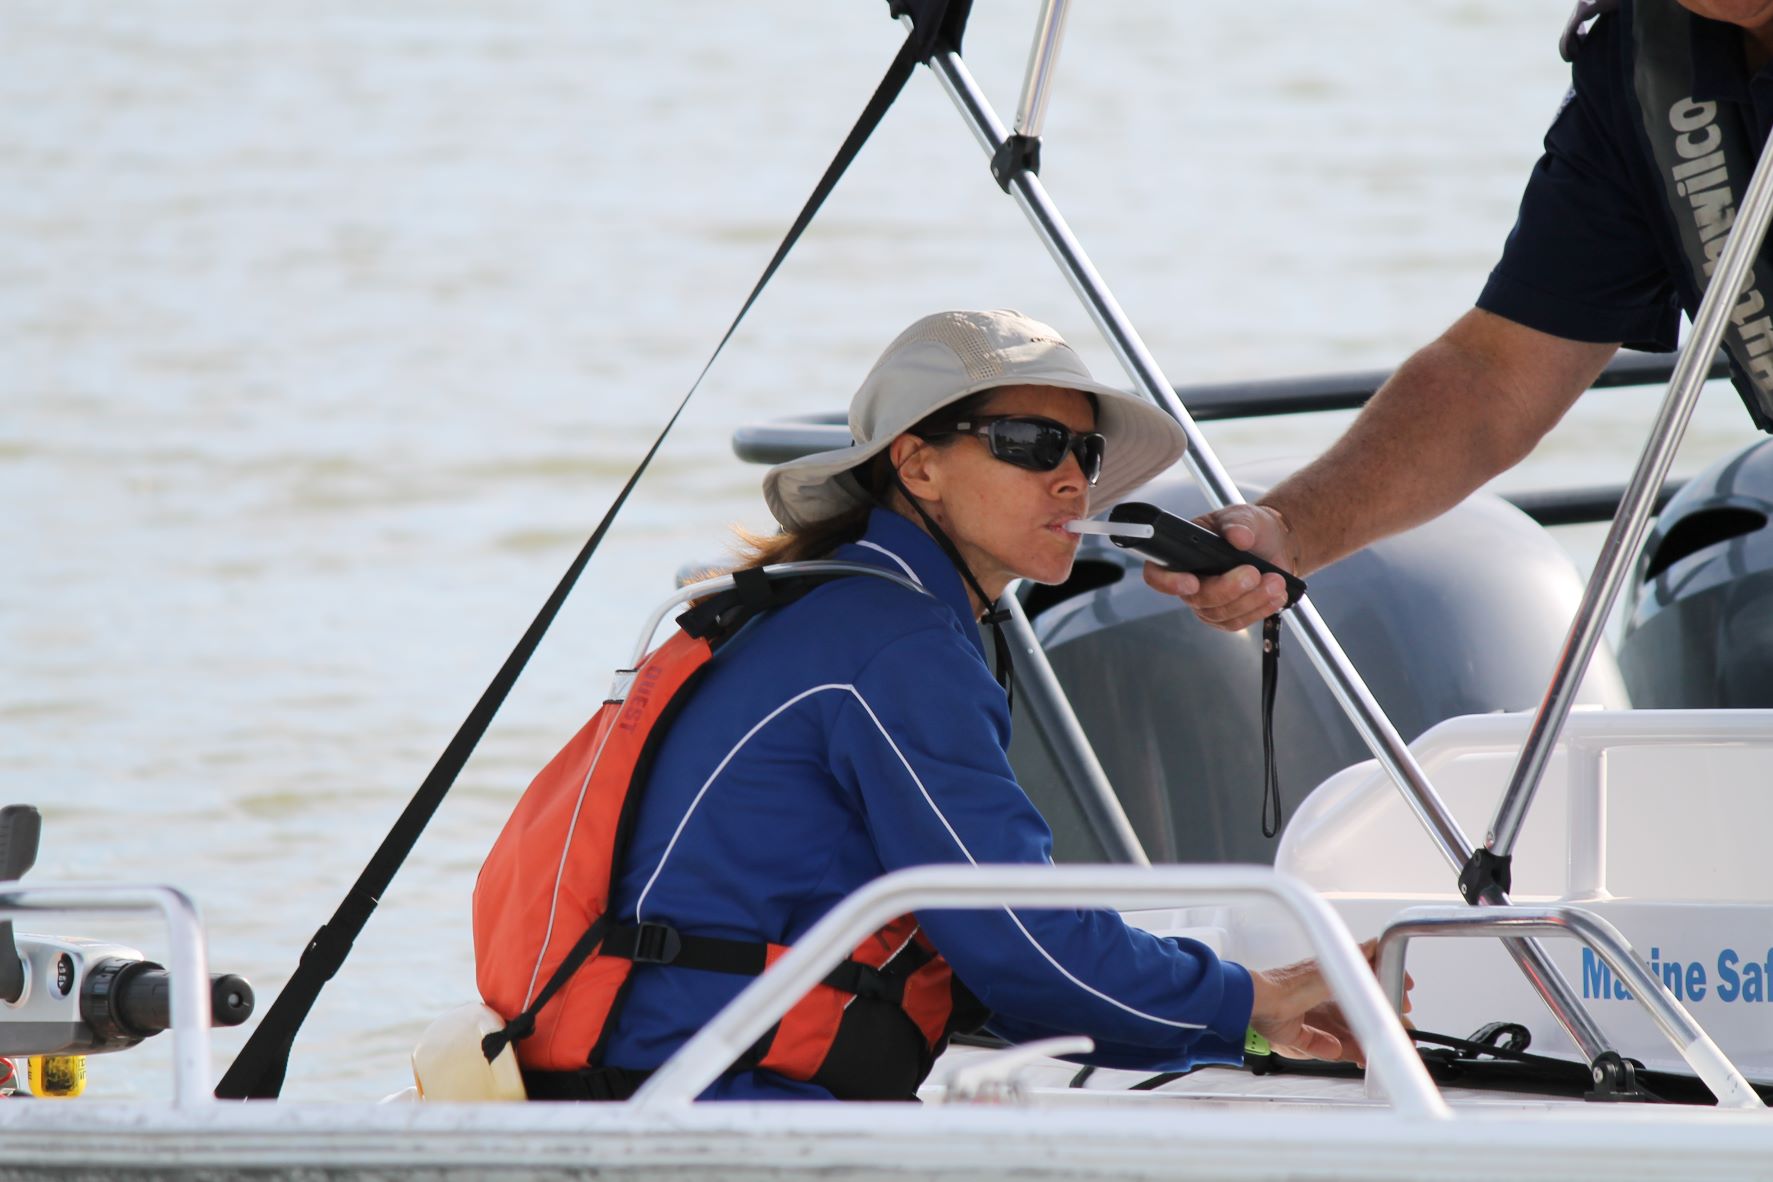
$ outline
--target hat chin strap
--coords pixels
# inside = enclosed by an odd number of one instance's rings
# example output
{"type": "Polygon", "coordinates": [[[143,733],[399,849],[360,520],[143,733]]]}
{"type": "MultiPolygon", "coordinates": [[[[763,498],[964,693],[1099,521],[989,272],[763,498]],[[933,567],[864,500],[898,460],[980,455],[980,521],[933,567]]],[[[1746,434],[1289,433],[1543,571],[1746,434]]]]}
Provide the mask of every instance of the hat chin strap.
{"type": "Polygon", "coordinates": [[[993,598],[985,592],[949,535],[935,521],[906,486],[895,467],[892,473],[893,484],[922,520],[928,532],[947,556],[986,610],[980,621],[991,626],[995,656],[995,680],[1004,689],[1007,707],[1013,707],[1013,670],[1010,646],[1002,628],[1003,621],[1008,618],[1008,612],[995,607],[993,598]]]}

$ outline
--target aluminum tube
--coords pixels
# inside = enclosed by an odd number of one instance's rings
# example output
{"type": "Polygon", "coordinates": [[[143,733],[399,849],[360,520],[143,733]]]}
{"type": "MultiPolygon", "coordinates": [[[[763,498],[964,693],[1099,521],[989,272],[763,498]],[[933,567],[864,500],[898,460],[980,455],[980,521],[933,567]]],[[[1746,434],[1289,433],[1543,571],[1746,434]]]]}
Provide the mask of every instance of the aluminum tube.
{"type": "Polygon", "coordinates": [[[1045,0],[1037,24],[1014,126],[1017,133],[1037,140],[1041,136],[1051,89],[1051,80],[1055,70],[1071,0],[1045,0]]]}
{"type": "Polygon", "coordinates": [[[1763,240],[1773,208],[1773,151],[1763,151],[1672,377],[1670,387],[1596,563],[1547,690],[1486,839],[1486,846],[1500,855],[1511,854],[1521,826],[1623,582],[1647,535],[1655,497],[1667,474],[1722,337],[1727,316],[1736,303],[1763,240]]]}
{"type": "MultiPolygon", "coordinates": [[[[1037,177],[1024,173],[1016,178],[1010,190],[1136,385],[1180,423],[1190,444],[1184,461],[1212,504],[1219,508],[1244,499],[1049,198],[1037,177]]],[[[1379,763],[1386,769],[1455,872],[1461,871],[1473,847],[1307,597],[1282,616],[1379,763]]],[[[1539,947],[1524,941],[1508,945],[1560,1024],[1591,1058],[1603,1051],[1605,1039],[1572,990],[1539,947]]],[[[942,50],[929,63],[989,158],[1005,138],[1003,128],[958,54],[942,50]]]]}
{"type": "Polygon", "coordinates": [[[1041,732],[1048,737],[1056,761],[1094,835],[1111,859],[1147,867],[1151,863],[1055,674],[1023,608],[1013,589],[1002,596],[998,604],[1010,614],[1004,626],[1015,649],[1014,675],[1021,691],[1018,700],[1028,705],[1041,732]]]}
{"type": "Polygon", "coordinates": [[[1173,907],[1184,897],[1249,898],[1279,901],[1303,927],[1331,990],[1367,1056],[1370,1076],[1379,1079],[1393,1108],[1404,1116],[1442,1120],[1450,1114],[1344,924],[1327,903],[1296,880],[1264,866],[982,866],[944,865],[911,868],[885,875],[851,895],[824,916],[762,976],[752,982],[643,1084],[629,1102],[638,1109],[657,1109],[686,1104],[699,1095],[867,934],[900,914],[934,908],[993,909],[998,907],[1069,908],[1080,906],[1173,907]]]}
{"type": "Polygon", "coordinates": [[[1604,918],[1579,908],[1558,906],[1472,909],[1467,907],[1430,906],[1407,909],[1388,925],[1379,941],[1378,978],[1394,1011],[1401,1010],[1404,993],[1406,947],[1410,939],[1420,937],[1538,935],[1561,935],[1579,940],[1602,957],[1702,1081],[1713,1091],[1721,1107],[1765,1109],[1754,1088],[1665,986],[1647,970],[1623,935],[1604,918]]]}
{"type": "Polygon", "coordinates": [[[14,881],[0,891],[0,912],[107,913],[159,912],[169,931],[169,959],[175,1107],[189,1109],[213,1104],[210,1035],[210,989],[205,942],[197,907],[189,896],[173,887],[158,885],[21,884],[14,881]]]}

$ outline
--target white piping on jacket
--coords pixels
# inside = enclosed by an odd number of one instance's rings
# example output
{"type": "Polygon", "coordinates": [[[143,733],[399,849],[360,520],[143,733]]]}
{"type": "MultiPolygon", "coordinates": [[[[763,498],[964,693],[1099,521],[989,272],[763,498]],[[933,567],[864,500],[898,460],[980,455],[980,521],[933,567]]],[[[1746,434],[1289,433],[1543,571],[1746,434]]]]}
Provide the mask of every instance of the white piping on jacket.
{"type": "MultiPolygon", "coordinates": [[[[1178,1021],[1146,1013],[1103,993],[1071,974],[1033,937],[1013,910],[1006,906],[1003,910],[1036,951],[1061,975],[1084,991],[1131,1015],[1162,1025],[1184,1029],[1205,1029],[1204,1024],[1178,1021]]],[[[931,796],[923,783],[863,696],[852,686],[847,686],[850,692],[862,706],[915,783],[923,797],[970,864],[977,865],[977,861],[931,796]]]]}
{"type": "Polygon", "coordinates": [[[910,565],[904,559],[894,552],[876,543],[866,540],[859,540],[855,544],[878,552],[893,560],[904,572],[911,579],[921,587],[925,585],[910,565]]]}
{"type": "Polygon", "coordinates": [[[637,924],[643,920],[642,912],[646,899],[695,811],[717,777],[745,745],[767,724],[788,709],[811,695],[830,690],[855,690],[847,685],[832,683],[811,687],[795,695],[771,711],[750,728],[721,760],[698,791],[678,824],[657,865],[645,885],[635,905],[635,919],[637,924]]]}
{"type": "Polygon", "coordinates": [[[545,932],[525,995],[522,1009],[527,1010],[534,995],[539,974],[552,938],[561,886],[576,825],[591,779],[594,774],[606,745],[615,728],[617,717],[612,714],[601,736],[580,789],[565,833],[560,860],[550,901],[550,908],[545,932]]]}
{"type": "MultiPolygon", "coordinates": [[[[870,705],[854,685],[830,683],[809,688],[788,699],[755,723],[722,759],[697,792],[640,895],[635,908],[636,923],[641,922],[644,903],[692,816],[718,776],[739,752],[764,726],[794,705],[817,693],[836,690],[848,692],[860,705],[907,772],[930,808],[970,864],[978,863],[929,792],[870,705]]],[[[1205,1029],[1204,1024],[1179,1021],[1147,1013],[1109,996],[1073,975],[1036,940],[1012,909],[1004,907],[1004,911],[1031,946],[1064,978],[1085,992],[1133,1016],[1165,1026],[1180,1029],[1205,1029]]]]}

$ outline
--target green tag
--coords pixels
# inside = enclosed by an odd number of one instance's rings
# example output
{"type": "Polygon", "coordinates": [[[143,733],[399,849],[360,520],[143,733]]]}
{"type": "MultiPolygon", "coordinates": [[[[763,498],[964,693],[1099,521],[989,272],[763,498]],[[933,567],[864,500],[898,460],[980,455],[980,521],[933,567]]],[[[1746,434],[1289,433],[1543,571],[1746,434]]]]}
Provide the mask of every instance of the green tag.
{"type": "Polygon", "coordinates": [[[1269,1056],[1272,1052],[1269,1041],[1253,1027],[1249,1027],[1246,1031],[1244,1043],[1244,1051],[1245,1055],[1269,1056]]]}

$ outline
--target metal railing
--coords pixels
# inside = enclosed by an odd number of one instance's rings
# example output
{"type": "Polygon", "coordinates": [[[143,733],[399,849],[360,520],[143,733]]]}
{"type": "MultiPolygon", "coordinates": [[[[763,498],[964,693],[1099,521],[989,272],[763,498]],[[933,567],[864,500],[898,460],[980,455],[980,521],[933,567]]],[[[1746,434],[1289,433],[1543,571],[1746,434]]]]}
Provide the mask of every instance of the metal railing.
{"type": "Polygon", "coordinates": [[[1470,936],[1509,938],[1523,934],[1574,937],[1598,954],[1621,980],[1700,1079],[1711,1089],[1722,1107],[1761,1109],[1766,1107],[1750,1083],[1659,980],[1644,965],[1620,932],[1603,918],[1579,908],[1567,906],[1513,906],[1506,908],[1477,908],[1443,905],[1408,908],[1389,924],[1379,939],[1378,978],[1394,1010],[1402,1010],[1407,946],[1412,938],[1470,936]]]}
{"type": "MultiPolygon", "coordinates": [[[[1189,440],[1184,462],[1214,508],[1243,502],[1243,497],[1045,191],[1037,175],[1022,169],[1009,178],[1008,188],[1137,388],[1175,418],[1189,440]]],[[[1394,781],[1455,874],[1462,872],[1475,847],[1439,797],[1409,749],[1309,599],[1304,596],[1283,618],[1368,748],[1394,781]]],[[[1558,1022],[1590,1061],[1606,1050],[1606,1038],[1544,951],[1530,940],[1510,940],[1506,946],[1558,1022]]],[[[988,158],[996,158],[1006,138],[1005,130],[958,53],[950,49],[937,49],[928,62],[988,158]]]]}
{"type": "Polygon", "coordinates": [[[1745,285],[1773,214],[1773,151],[1763,151],[1693,322],[1693,330],[1679,357],[1668,391],[1601,550],[1526,741],[1486,837],[1486,846],[1499,857],[1511,854],[1526,815],[1628,571],[1644,544],[1658,491],[1666,477],[1723,336],[1727,320],[1745,285]]]}
{"type": "Polygon", "coordinates": [[[1296,880],[1266,867],[986,866],[947,865],[911,868],[886,875],[851,895],[819,920],[773,967],[749,985],[647,1080],[629,1103],[648,1110],[688,1104],[725,1071],[866,936],[899,915],[930,909],[1117,907],[1130,908],[1174,906],[1184,897],[1263,899],[1281,903],[1302,926],[1336,1001],[1367,1055],[1369,1087],[1380,1085],[1394,1110],[1411,1117],[1440,1120],[1451,1116],[1341,918],[1320,898],[1296,880]]]}
{"type": "Polygon", "coordinates": [[[1014,125],[1015,133],[1037,140],[1042,133],[1047,105],[1069,7],[1069,0],[1044,0],[1036,25],[1036,29],[1014,125]]]}
{"type": "Polygon", "coordinates": [[[1148,867],[1149,858],[1052,667],[1012,583],[997,603],[1009,615],[1003,626],[1014,649],[1014,678],[1039,733],[1045,737],[1059,772],[1071,790],[1090,831],[1109,859],[1148,867]]]}

